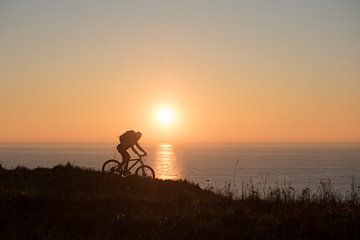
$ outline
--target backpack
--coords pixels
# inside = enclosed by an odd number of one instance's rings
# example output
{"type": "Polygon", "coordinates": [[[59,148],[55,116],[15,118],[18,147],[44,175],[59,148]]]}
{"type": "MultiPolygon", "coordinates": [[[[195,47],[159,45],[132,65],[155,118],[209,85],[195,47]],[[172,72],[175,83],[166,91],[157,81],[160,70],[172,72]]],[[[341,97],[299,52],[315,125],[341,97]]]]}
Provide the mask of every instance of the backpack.
{"type": "Polygon", "coordinates": [[[129,143],[136,142],[136,132],[133,130],[129,130],[127,131],[121,135],[120,135],[119,139],[121,143],[126,143],[124,144],[129,143]]]}

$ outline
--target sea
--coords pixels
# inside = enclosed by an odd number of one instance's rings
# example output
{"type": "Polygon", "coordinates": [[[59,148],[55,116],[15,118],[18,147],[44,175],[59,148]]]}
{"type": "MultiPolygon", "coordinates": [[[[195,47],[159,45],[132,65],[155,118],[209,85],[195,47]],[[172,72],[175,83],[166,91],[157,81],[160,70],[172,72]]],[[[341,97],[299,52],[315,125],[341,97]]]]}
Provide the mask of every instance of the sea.
{"type": "MultiPolygon", "coordinates": [[[[230,185],[232,189],[239,190],[250,185],[254,186],[260,191],[278,186],[290,186],[299,191],[307,188],[317,192],[323,184],[330,185],[335,192],[345,194],[353,190],[360,190],[360,144],[182,144],[163,143],[159,144],[144,144],[144,148],[148,151],[148,157],[144,158],[145,163],[153,168],[158,179],[184,179],[198,184],[202,187],[220,190],[230,185]]],[[[101,171],[102,164],[107,160],[112,159],[122,160],[120,156],[116,151],[115,144],[0,144],[0,163],[3,168],[12,169],[21,166],[32,169],[40,167],[50,168],[60,164],[70,163],[77,166],[101,171]]]]}

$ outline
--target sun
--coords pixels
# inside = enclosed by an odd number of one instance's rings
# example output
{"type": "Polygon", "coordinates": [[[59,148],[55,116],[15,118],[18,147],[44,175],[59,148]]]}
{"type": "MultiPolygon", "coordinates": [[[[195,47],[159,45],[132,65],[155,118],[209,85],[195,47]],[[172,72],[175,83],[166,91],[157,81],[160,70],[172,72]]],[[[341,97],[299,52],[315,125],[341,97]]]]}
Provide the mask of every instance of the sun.
{"type": "Polygon", "coordinates": [[[159,110],[157,115],[158,119],[161,124],[168,125],[173,122],[173,119],[174,115],[172,110],[167,108],[164,108],[159,110]]]}

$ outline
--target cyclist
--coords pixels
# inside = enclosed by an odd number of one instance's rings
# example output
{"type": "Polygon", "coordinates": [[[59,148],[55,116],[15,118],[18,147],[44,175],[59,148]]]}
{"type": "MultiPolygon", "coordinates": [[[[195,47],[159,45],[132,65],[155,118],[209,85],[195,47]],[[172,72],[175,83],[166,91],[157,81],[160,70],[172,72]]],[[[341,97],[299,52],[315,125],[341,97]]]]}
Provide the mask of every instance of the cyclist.
{"type": "Polygon", "coordinates": [[[124,173],[129,174],[128,168],[128,164],[130,159],[130,154],[126,151],[131,147],[132,151],[140,157],[143,156],[147,156],[147,152],[140,146],[138,142],[143,134],[140,132],[136,132],[133,130],[129,130],[127,131],[121,135],[119,137],[120,144],[117,145],[117,149],[120,154],[121,154],[123,163],[124,163],[124,173]],[[135,149],[135,145],[138,149],[139,150],[144,154],[140,155],[139,152],[135,149]]]}

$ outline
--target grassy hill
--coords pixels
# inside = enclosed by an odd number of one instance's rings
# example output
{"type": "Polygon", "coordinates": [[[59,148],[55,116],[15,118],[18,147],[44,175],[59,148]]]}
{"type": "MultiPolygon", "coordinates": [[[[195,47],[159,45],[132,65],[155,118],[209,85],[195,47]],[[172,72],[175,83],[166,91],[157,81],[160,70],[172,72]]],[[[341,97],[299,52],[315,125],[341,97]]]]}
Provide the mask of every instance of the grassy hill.
{"type": "Polygon", "coordinates": [[[342,201],[334,195],[325,192],[316,196],[311,196],[305,192],[295,197],[288,193],[272,191],[265,199],[260,199],[255,191],[235,200],[231,193],[219,194],[206,190],[186,181],[170,181],[143,179],[137,177],[121,178],[117,176],[105,175],[96,171],[81,169],[68,165],[55,167],[51,169],[33,169],[17,168],[13,170],[0,169],[0,239],[360,239],[360,208],[357,194],[342,201]]]}

